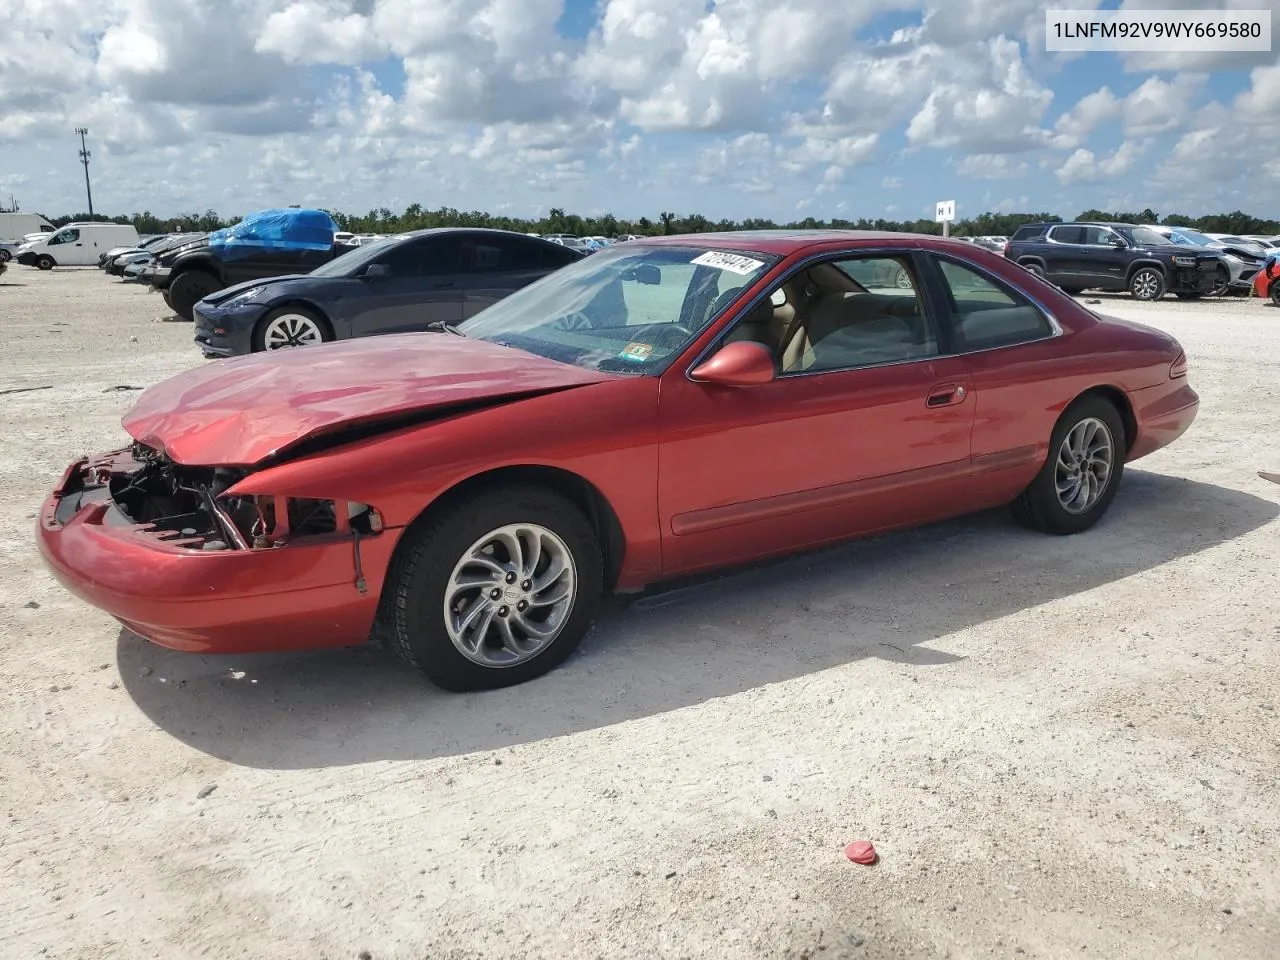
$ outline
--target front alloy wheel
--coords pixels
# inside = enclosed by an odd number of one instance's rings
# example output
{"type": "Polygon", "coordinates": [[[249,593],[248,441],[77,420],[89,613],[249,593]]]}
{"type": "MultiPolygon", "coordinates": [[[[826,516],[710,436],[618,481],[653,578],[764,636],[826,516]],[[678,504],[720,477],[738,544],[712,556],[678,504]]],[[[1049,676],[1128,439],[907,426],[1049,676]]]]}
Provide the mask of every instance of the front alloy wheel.
{"type": "Polygon", "coordinates": [[[311,318],[299,313],[287,313],[277,317],[268,323],[264,331],[264,346],[268,351],[287,347],[313,345],[324,342],[324,336],[316,322],[311,318]]]}
{"type": "Polygon", "coordinates": [[[334,339],[326,321],[316,314],[300,306],[287,306],[271,311],[259,323],[253,334],[252,350],[258,352],[294,347],[317,345],[334,339]]]}
{"type": "Polygon", "coordinates": [[[552,643],[563,628],[576,600],[577,582],[575,563],[570,549],[556,533],[538,524],[511,524],[492,531],[478,538],[454,568],[444,599],[445,627],[455,647],[464,657],[484,667],[508,667],[530,660],[552,643]]]}
{"type": "Polygon", "coordinates": [[[1151,267],[1143,267],[1135,271],[1130,280],[1129,288],[1131,296],[1136,299],[1144,301],[1153,301],[1158,299],[1164,294],[1164,277],[1158,269],[1151,267]]]}
{"type": "Polygon", "coordinates": [[[406,531],[386,580],[378,620],[394,651],[440,686],[455,691],[490,689],[521,683],[553,669],[574,651],[591,624],[603,588],[603,557],[593,525],[576,505],[551,489],[522,485],[493,487],[442,508],[406,531]]]}

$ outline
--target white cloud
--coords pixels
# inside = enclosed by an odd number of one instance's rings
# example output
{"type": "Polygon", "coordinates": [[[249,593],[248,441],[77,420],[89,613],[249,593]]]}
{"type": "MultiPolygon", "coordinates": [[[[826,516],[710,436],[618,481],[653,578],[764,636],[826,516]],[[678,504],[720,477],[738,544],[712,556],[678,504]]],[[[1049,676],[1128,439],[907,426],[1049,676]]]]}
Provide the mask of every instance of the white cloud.
{"type": "Polygon", "coordinates": [[[1118,100],[1109,88],[1105,86],[1098,90],[1086,95],[1073,107],[1059,117],[1054,126],[1052,142],[1054,146],[1070,149],[1086,142],[1097,127],[1106,122],[1119,116],[1122,110],[1122,101],[1118,100]]]}
{"type": "Polygon", "coordinates": [[[1153,76],[1146,80],[1125,99],[1123,106],[1124,127],[1127,135],[1140,137],[1171,131],[1184,125],[1193,113],[1189,106],[1197,99],[1205,81],[1204,75],[1182,74],[1169,81],[1153,76]]]}
{"type": "Polygon", "coordinates": [[[1088,148],[1079,148],[1069,157],[1057,171],[1058,180],[1064,184],[1098,181],[1122,176],[1130,171],[1146,149],[1146,144],[1127,140],[1108,156],[1098,157],[1088,148]]]}
{"type": "Polygon", "coordinates": [[[1158,163],[1149,189],[1171,191],[1190,176],[1208,204],[1249,183],[1261,202],[1280,203],[1261,159],[1280,152],[1280,68],[1275,59],[1232,61],[1253,68],[1247,90],[1231,100],[1199,106],[1209,88],[1204,72],[1125,77],[1119,59],[1087,58],[1097,90],[1051,114],[1058,75],[1086,65],[1043,52],[1043,0],[598,0],[583,37],[560,36],[565,0],[98,0],[9,0],[0,45],[0,137],[7,169],[0,186],[22,191],[24,209],[68,210],[80,202],[71,127],[90,126],[95,198],[104,208],[169,210],[220,207],[227,213],[276,202],[313,202],[350,209],[420,203],[530,212],[545,208],[716,209],[724,216],[782,216],[801,200],[830,213],[836,194],[859,217],[876,190],[901,192],[903,210],[931,200],[936,172],[956,175],[959,202],[976,208],[976,181],[1009,180],[1043,168],[1055,189],[1127,177],[1117,188],[1141,195],[1136,158],[1149,140],[1158,163]],[[891,39],[870,40],[860,32],[884,13],[904,15],[891,39]]]}
{"type": "Polygon", "coordinates": [[[960,161],[955,168],[958,175],[975,179],[998,180],[1018,179],[1025,176],[1029,170],[1029,164],[1025,161],[1017,160],[1005,154],[971,154],[960,161]]]}

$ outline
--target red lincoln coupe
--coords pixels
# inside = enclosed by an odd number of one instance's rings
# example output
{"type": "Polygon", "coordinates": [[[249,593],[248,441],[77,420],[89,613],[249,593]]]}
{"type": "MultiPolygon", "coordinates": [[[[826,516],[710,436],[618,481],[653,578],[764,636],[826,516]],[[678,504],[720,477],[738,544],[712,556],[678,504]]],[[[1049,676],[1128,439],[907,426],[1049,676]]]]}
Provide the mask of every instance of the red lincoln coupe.
{"type": "Polygon", "coordinates": [[[39,547],[61,583],[144,637],[177,650],[220,653],[342,646],[379,636],[437,683],[454,690],[504,686],[533,678],[560,664],[583,638],[604,591],[634,591],[664,579],[1008,504],[1021,522],[1052,534],[1079,534],[1099,520],[1118,491],[1124,465],[1172,442],[1190,426],[1199,406],[1179,343],[1160,331],[1094,314],[1015,264],[973,245],[916,235],[856,232],[761,232],[668,237],[627,242],[567,266],[454,327],[329,344],[211,363],[150,388],[123,420],[133,445],[70,465],[38,518],[39,547]]]}

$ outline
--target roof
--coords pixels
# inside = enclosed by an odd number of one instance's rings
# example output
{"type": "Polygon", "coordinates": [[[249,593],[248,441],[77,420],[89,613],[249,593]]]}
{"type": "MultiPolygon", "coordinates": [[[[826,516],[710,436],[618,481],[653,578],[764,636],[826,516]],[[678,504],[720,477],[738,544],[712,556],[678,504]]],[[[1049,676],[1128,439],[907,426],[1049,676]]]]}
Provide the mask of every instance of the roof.
{"type": "Polygon", "coordinates": [[[632,241],[628,241],[628,245],[698,246],[756,252],[785,256],[814,247],[838,243],[861,244],[869,245],[892,240],[935,245],[959,244],[956,238],[947,239],[934,235],[903,232],[856,230],[816,229],[812,230],[768,230],[716,232],[645,237],[632,241]]]}

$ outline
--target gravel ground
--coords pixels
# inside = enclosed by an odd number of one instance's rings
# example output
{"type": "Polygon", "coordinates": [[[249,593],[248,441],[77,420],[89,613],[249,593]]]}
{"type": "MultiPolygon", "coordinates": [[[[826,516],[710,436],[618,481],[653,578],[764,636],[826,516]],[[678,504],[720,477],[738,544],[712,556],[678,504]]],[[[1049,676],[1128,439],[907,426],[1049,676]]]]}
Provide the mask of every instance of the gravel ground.
{"type": "Polygon", "coordinates": [[[36,507],[69,460],[122,442],[118,420],[141,387],[201,362],[187,324],[167,320],[160,298],[89,271],[12,269],[0,282],[0,392],[0,405],[5,443],[0,468],[0,792],[6,822],[0,833],[0,939],[10,957],[499,958],[1189,957],[1254,959],[1280,956],[1280,489],[1256,474],[1280,468],[1279,311],[1255,300],[1147,305],[1105,297],[1103,310],[1165,328],[1183,340],[1204,406],[1183,440],[1131,469],[1107,521],[1080,538],[1046,539],[992,514],[842,548],[616,606],[566,667],[525,687],[475,696],[443,695],[376,652],[233,658],[189,657],[149,646],[61,590],[43,570],[31,538],[36,507]],[[848,863],[843,844],[870,838],[882,857],[873,868],[848,863]]]}

